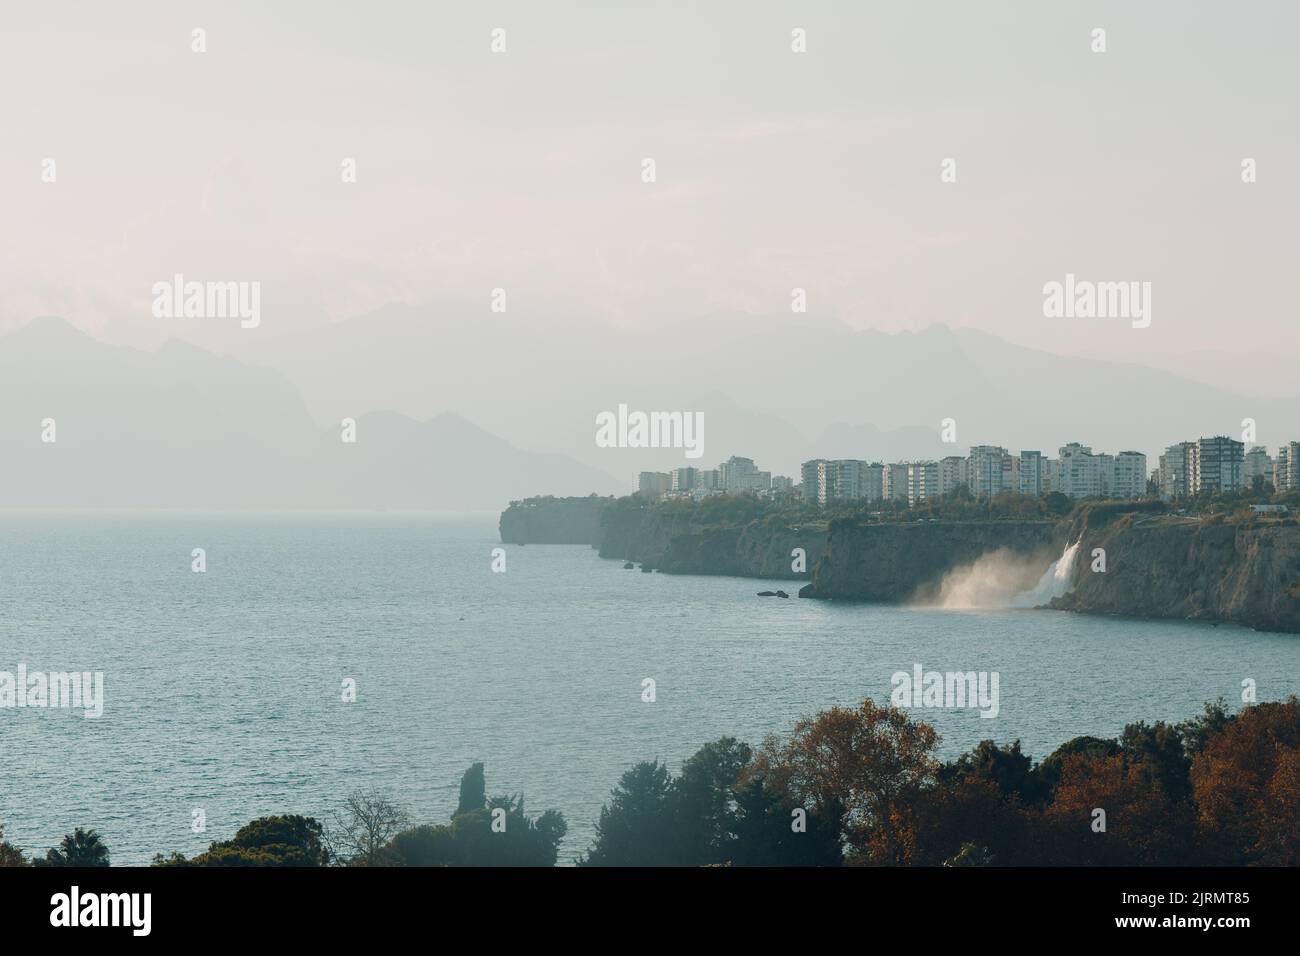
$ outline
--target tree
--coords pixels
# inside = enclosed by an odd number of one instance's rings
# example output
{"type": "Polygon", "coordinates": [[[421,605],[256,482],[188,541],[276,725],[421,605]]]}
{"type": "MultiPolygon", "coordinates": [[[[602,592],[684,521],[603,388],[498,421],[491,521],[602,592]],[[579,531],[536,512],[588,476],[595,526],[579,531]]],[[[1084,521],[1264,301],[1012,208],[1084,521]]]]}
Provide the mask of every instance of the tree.
{"type": "Polygon", "coordinates": [[[6,841],[4,837],[4,827],[0,823],[0,868],[26,866],[27,862],[21,849],[6,841]]]}
{"type": "Polygon", "coordinates": [[[275,815],[255,819],[239,829],[231,840],[213,842],[206,851],[188,860],[181,854],[173,852],[170,856],[156,855],[153,861],[155,866],[251,867],[318,867],[327,865],[332,858],[323,838],[321,823],[312,818],[295,815],[275,815]]]}
{"type": "Polygon", "coordinates": [[[892,706],[878,707],[868,698],[857,710],[835,707],[799,721],[786,743],[770,737],[754,760],[754,770],[794,797],[796,802],[810,811],[840,808],[841,836],[858,861],[895,865],[907,862],[913,834],[909,825],[912,805],[924,787],[934,782],[937,766],[933,753],[939,738],[931,726],[910,719],[905,712],[892,706]]]}
{"type": "Polygon", "coordinates": [[[397,865],[411,867],[451,866],[456,862],[454,839],[448,826],[434,826],[425,824],[403,830],[394,837],[389,848],[397,865]]]}
{"type": "Polygon", "coordinates": [[[1046,495],[1044,501],[1047,511],[1051,514],[1057,516],[1062,516],[1068,514],[1072,509],[1073,503],[1069,497],[1063,493],[1058,491],[1052,491],[1046,495]]]}
{"type": "Polygon", "coordinates": [[[327,837],[332,851],[338,860],[349,866],[377,866],[393,863],[387,848],[394,837],[410,824],[406,814],[378,790],[354,791],[345,798],[342,809],[333,815],[334,826],[329,830],[327,837]]]}
{"type": "Polygon", "coordinates": [[[1227,728],[1237,717],[1228,710],[1226,702],[1221,696],[1218,700],[1206,704],[1203,713],[1178,725],[1178,730],[1184,744],[1185,752],[1190,756],[1200,753],[1209,739],[1227,728]]]}
{"type": "Polygon", "coordinates": [[[1038,772],[1043,784],[1049,791],[1055,788],[1060,779],[1063,764],[1070,757],[1081,756],[1087,759],[1101,759],[1119,754],[1121,748],[1115,740],[1084,736],[1080,736],[1072,739],[1063,744],[1041,762],[1038,772]]]}
{"type": "Polygon", "coordinates": [[[490,799],[487,806],[455,817],[448,828],[450,840],[450,865],[485,867],[553,867],[558,859],[559,844],[567,832],[567,823],[559,811],[549,810],[534,819],[526,815],[523,797],[502,795],[490,799]]]}
{"type": "Polygon", "coordinates": [[[1144,722],[1127,725],[1118,742],[1129,759],[1150,765],[1164,792],[1171,801],[1183,801],[1191,796],[1191,785],[1189,777],[1191,762],[1186,753],[1183,736],[1178,727],[1161,721],[1149,726],[1144,722]]]}
{"type": "Polygon", "coordinates": [[[734,840],[736,799],[734,788],[739,777],[752,758],[752,748],[732,737],[723,737],[704,746],[685,762],[678,778],[674,781],[669,799],[679,856],[678,865],[703,865],[729,860],[734,840]]]}
{"type": "Polygon", "coordinates": [[[1211,862],[1289,866],[1300,865],[1300,701],[1293,695],[1284,703],[1271,702],[1246,707],[1232,722],[1207,737],[1202,750],[1193,759],[1191,774],[1201,840],[1212,856],[1211,862]]]}
{"type": "Polygon", "coordinates": [[[458,807],[452,817],[483,808],[486,803],[486,792],[484,764],[480,762],[474,764],[464,772],[460,785],[458,807]]]}
{"type": "Polygon", "coordinates": [[[65,835],[58,848],[51,848],[47,853],[42,865],[61,867],[106,867],[110,865],[108,849],[94,829],[86,830],[77,826],[72,834],[65,835]]]}
{"type": "Polygon", "coordinates": [[[798,805],[796,799],[777,784],[772,785],[761,775],[747,771],[735,791],[736,811],[733,825],[735,836],[731,846],[729,859],[735,866],[841,866],[844,857],[840,834],[841,807],[837,804],[809,809],[798,805]],[[800,814],[802,826],[795,826],[800,814]]]}
{"type": "Polygon", "coordinates": [[[557,862],[560,844],[567,831],[567,824],[561,812],[550,810],[535,818],[526,815],[523,796],[497,796],[489,800],[484,797],[485,779],[483,765],[479,762],[468,769],[462,778],[458,808],[449,825],[441,826],[420,825],[397,832],[384,849],[382,862],[405,866],[514,866],[551,867],[557,862]]]}
{"type": "Polygon", "coordinates": [[[638,763],[625,773],[611,793],[611,801],[603,806],[596,827],[596,839],[580,865],[593,866],[671,866],[677,863],[675,832],[671,802],[672,784],[668,768],[656,761],[638,763]]]}
{"type": "Polygon", "coordinates": [[[1031,758],[1022,752],[1018,738],[1010,746],[1001,747],[991,740],[983,740],[971,751],[962,755],[955,761],[943,765],[937,773],[940,783],[959,783],[970,780],[985,780],[991,783],[1003,798],[1014,796],[1023,804],[1030,805],[1042,802],[1048,796],[1048,788],[1034,767],[1031,758]]]}
{"type": "Polygon", "coordinates": [[[1047,865],[1102,865],[1107,866],[1186,865],[1194,862],[1194,835],[1189,804],[1171,798],[1160,783],[1160,768],[1150,761],[1136,760],[1121,752],[1103,755],[1082,750],[1061,758],[1058,767],[1059,774],[1051,803],[1041,814],[1038,840],[1044,856],[1036,862],[1047,865]],[[1099,827],[1104,818],[1105,830],[1099,827]]]}

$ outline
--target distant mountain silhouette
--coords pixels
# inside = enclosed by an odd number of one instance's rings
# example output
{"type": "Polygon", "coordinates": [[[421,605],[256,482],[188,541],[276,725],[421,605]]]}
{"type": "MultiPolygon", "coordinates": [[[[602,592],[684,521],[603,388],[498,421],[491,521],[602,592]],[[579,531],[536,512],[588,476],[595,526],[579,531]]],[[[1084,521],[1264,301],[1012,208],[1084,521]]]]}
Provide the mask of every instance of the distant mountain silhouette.
{"type": "MultiPolygon", "coordinates": [[[[810,325],[808,317],[719,315],[634,330],[547,313],[492,314],[483,306],[452,301],[420,306],[391,306],[366,316],[260,340],[251,335],[235,339],[247,360],[275,366],[299,386],[317,418],[332,420],[349,408],[388,408],[419,418],[452,406],[514,444],[560,452],[630,482],[638,470],[689,464],[711,467],[732,454],[747,455],[772,472],[790,474],[808,457],[846,456],[872,460],[953,453],[954,446],[924,441],[915,428],[938,434],[943,419],[956,419],[958,450],[982,443],[1051,453],[1072,440],[1110,451],[1133,449],[1154,456],[1171,442],[1213,434],[1240,435],[1243,417],[1257,420],[1260,441],[1271,446],[1300,436],[1300,407],[1295,399],[1246,397],[1227,374],[1218,387],[1139,364],[1067,357],[1015,345],[993,335],[936,324],[915,333],[856,330],[823,318],[810,325]],[[706,410],[704,460],[686,462],[680,453],[601,449],[593,443],[595,414],[623,403],[645,410],[706,410]],[[856,447],[843,427],[866,427],[856,447]],[[823,435],[837,442],[833,451],[820,445],[823,435]]],[[[1133,330],[1135,348],[1141,346],[1141,330],[1133,330]]]]}
{"type": "Polygon", "coordinates": [[[154,354],[102,344],[59,319],[42,318],[0,339],[0,507],[293,509],[322,508],[497,511],[513,498],[542,493],[561,495],[628,491],[631,485],[564,456],[523,451],[449,411],[422,423],[389,411],[356,415],[356,444],[344,444],[339,425],[323,429],[312,419],[296,389],[281,374],[173,342],[154,354]],[[54,419],[56,442],[41,441],[44,419],[54,419]]]}
{"type": "Polygon", "coordinates": [[[642,331],[566,319],[562,316],[500,315],[453,302],[424,307],[393,306],[367,316],[295,332],[248,332],[227,340],[237,359],[174,342],[151,354],[105,345],[58,320],[41,319],[0,339],[0,447],[7,469],[0,477],[0,505],[499,509],[512,498],[534,494],[620,493],[634,489],[637,472],[689,465],[709,469],[734,454],[753,458],[763,469],[797,478],[800,461],[816,457],[888,460],[943,457],[982,443],[1054,454],[1061,445],[1076,440],[1104,451],[1139,450],[1154,459],[1168,443],[1215,434],[1240,435],[1243,418],[1256,419],[1259,441],[1269,446],[1300,438],[1300,407],[1295,399],[1246,397],[1225,384],[1220,388],[1140,365],[1060,356],[1014,345],[982,332],[935,325],[914,334],[853,330],[823,318],[811,328],[779,316],[713,316],[642,331]],[[704,455],[688,460],[681,449],[599,448],[594,441],[596,415],[624,403],[634,410],[704,412],[704,455]],[[41,445],[39,422],[47,416],[58,420],[58,447],[41,445]],[[358,444],[340,443],[337,424],[344,416],[358,420],[358,444]],[[939,442],[941,421],[956,419],[956,443],[939,442]]]}

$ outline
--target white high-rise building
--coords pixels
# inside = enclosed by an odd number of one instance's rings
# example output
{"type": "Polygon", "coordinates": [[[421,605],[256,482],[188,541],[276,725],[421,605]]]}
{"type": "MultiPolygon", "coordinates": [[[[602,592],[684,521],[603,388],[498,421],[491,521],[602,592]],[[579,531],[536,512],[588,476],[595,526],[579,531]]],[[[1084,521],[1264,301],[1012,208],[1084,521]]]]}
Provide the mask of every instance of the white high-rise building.
{"type": "Polygon", "coordinates": [[[930,461],[908,463],[908,499],[909,507],[913,507],[922,500],[939,495],[939,466],[937,462],[930,461]]]}
{"type": "Polygon", "coordinates": [[[939,494],[944,495],[951,494],[957,487],[967,485],[967,459],[961,456],[947,456],[939,462],[939,494]]]}
{"type": "Polygon", "coordinates": [[[1192,485],[1192,468],[1196,445],[1191,442],[1182,442],[1169,446],[1159,459],[1160,495],[1162,499],[1169,500],[1182,497],[1191,493],[1192,485]]]}
{"type": "Polygon", "coordinates": [[[884,499],[898,501],[908,501],[908,474],[909,464],[905,462],[885,464],[882,469],[882,494],[884,499]]]}
{"type": "Polygon", "coordinates": [[[801,482],[803,497],[806,502],[820,501],[819,467],[827,461],[824,459],[814,459],[801,463],[801,482]]]}
{"type": "Polygon", "coordinates": [[[698,480],[699,470],[694,467],[680,467],[670,471],[670,490],[675,493],[682,492],[689,492],[695,488],[698,480]]]}
{"type": "Polygon", "coordinates": [[[1113,479],[1111,483],[1110,495],[1117,498],[1128,499],[1138,499],[1146,496],[1147,474],[1147,460],[1144,454],[1134,451],[1121,451],[1113,459],[1113,479]]]}
{"type": "Polygon", "coordinates": [[[1108,463],[1099,460],[1099,456],[1093,454],[1091,447],[1075,443],[1071,443],[1059,449],[1060,473],[1060,490],[1069,497],[1078,499],[1103,496],[1110,479],[1103,481],[1102,470],[1108,463]]]}
{"type": "Polygon", "coordinates": [[[1244,443],[1225,436],[1216,436],[1211,438],[1200,438],[1196,444],[1192,470],[1192,487],[1196,494],[1203,494],[1218,491],[1237,491],[1243,486],[1244,443]]]}
{"type": "Polygon", "coordinates": [[[973,494],[980,495],[993,496],[1003,491],[1003,462],[1007,454],[1006,449],[996,446],[975,446],[970,449],[967,467],[967,483],[973,494]]]}
{"type": "Polygon", "coordinates": [[[1291,442],[1279,447],[1278,455],[1274,463],[1274,487],[1278,492],[1300,490],[1300,442],[1291,442]]]}
{"type": "Polygon", "coordinates": [[[1039,451],[1031,450],[1021,450],[1019,457],[1018,489],[1021,494],[1036,496],[1043,494],[1043,457],[1039,451]]]}
{"type": "Polygon", "coordinates": [[[1262,489],[1262,485],[1274,483],[1273,467],[1274,463],[1265,446],[1260,445],[1251,448],[1245,453],[1243,461],[1243,487],[1247,490],[1262,489]]]}
{"type": "Polygon", "coordinates": [[[753,460],[748,458],[733,456],[719,467],[723,490],[730,493],[736,493],[755,489],[755,480],[758,470],[753,460]]]}

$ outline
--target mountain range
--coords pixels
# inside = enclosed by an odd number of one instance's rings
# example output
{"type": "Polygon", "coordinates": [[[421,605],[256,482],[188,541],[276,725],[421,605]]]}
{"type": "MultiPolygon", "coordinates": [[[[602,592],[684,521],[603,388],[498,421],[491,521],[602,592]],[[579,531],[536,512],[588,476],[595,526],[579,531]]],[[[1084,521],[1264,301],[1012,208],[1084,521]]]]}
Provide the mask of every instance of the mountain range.
{"type": "Polygon", "coordinates": [[[638,470],[712,466],[734,454],[752,457],[764,469],[797,477],[799,462],[811,457],[938,458],[982,443],[1049,453],[1073,440],[1107,451],[1136,449],[1153,457],[1172,442],[1218,433],[1241,437],[1243,418],[1255,419],[1258,441],[1271,446],[1300,437],[1297,398],[1251,396],[1249,385],[1227,379],[1219,386],[1135,363],[1068,357],[1022,347],[981,332],[935,325],[918,332],[889,333],[849,328],[827,318],[719,315],[667,323],[658,330],[631,330],[607,323],[495,314],[459,303],[393,307],[347,321],[277,329],[272,315],[257,330],[230,329],[213,351],[171,339],[154,353],[102,343],[60,319],[42,318],[0,338],[0,507],[329,508],[495,511],[519,496],[623,493],[633,489],[638,470]],[[704,413],[704,456],[688,460],[681,449],[599,448],[594,440],[596,414],[618,408],[704,413]],[[941,421],[955,420],[956,443],[940,442],[941,421]],[[356,443],[339,439],[344,418],[356,420],[356,443]],[[56,420],[57,443],[40,441],[45,418],[56,420]]]}

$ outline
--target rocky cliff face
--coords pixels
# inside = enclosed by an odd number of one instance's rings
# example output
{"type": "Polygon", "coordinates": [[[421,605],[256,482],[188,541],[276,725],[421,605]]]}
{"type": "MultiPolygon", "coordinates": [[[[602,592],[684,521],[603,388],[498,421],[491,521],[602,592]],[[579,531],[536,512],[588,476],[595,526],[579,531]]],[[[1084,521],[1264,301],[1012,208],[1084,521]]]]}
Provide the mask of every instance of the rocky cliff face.
{"type": "Polygon", "coordinates": [[[807,578],[826,549],[826,525],[819,522],[790,523],[776,515],[733,524],[701,524],[690,510],[661,508],[651,505],[637,506],[625,500],[603,512],[599,548],[601,557],[638,562],[666,573],[727,575],[782,579],[807,578]],[[792,570],[795,548],[805,549],[805,571],[792,570]]]}
{"type": "Polygon", "coordinates": [[[1041,559],[1044,570],[1064,548],[1066,529],[1055,521],[945,521],[893,523],[872,523],[842,518],[831,523],[826,553],[815,569],[811,583],[799,591],[801,597],[867,601],[902,602],[937,584],[947,572],[971,564],[986,554],[1001,550],[1020,556],[1041,559]]]}
{"type": "Polygon", "coordinates": [[[737,506],[732,514],[721,508],[697,507],[688,502],[654,503],[633,495],[625,498],[537,498],[513,503],[501,516],[499,526],[502,543],[586,544],[599,549],[600,557],[635,562],[666,573],[728,575],[791,580],[807,577],[826,549],[826,523],[821,521],[799,522],[750,503],[737,506]],[[804,548],[803,571],[793,570],[795,548],[804,548]]]}
{"type": "Polygon", "coordinates": [[[1084,504],[1063,520],[1004,520],[877,523],[846,517],[827,523],[764,510],[749,503],[652,503],[635,496],[618,499],[537,499],[514,503],[501,519],[502,540],[509,543],[570,543],[597,546],[602,557],[636,562],[667,573],[729,575],[779,579],[812,577],[799,596],[826,599],[902,602],[926,597],[950,573],[998,552],[1046,571],[1069,543],[1080,542],[1070,579],[1072,591],[1050,600],[1050,607],[1087,613],[1135,617],[1227,621],[1261,629],[1300,632],[1300,522],[1293,518],[1192,518],[1171,514],[1161,502],[1084,504]],[[792,550],[805,549],[808,573],[792,571],[792,550]],[[1105,551],[1105,572],[1094,571],[1096,549],[1105,551]]]}
{"type": "Polygon", "coordinates": [[[1084,527],[1072,592],[1053,600],[1050,606],[1089,613],[1156,618],[1174,618],[1233,622],[1259,629],[1300,632],[1300,521],[1248,519],[1238,521],[1130,514],[1110,522],[1084,527]],[[1095,548],[1105,551],[1105,572],[1093,571],[1095,548]]]}
{"type": "Polygon", "coordinates": [[[591,496],[563,498],[544,497],[512,502],[507,510],[500,515],[499,526],[501,541],[508,544],[576,544],[597,546],[601,511],[615,499],[591,496]]]}

